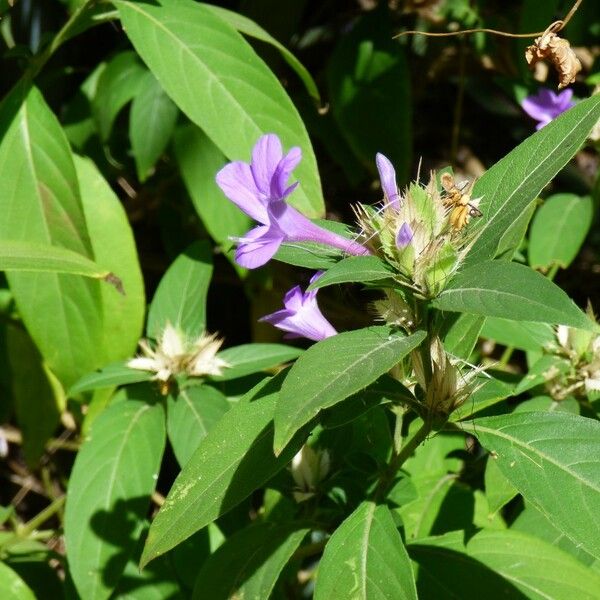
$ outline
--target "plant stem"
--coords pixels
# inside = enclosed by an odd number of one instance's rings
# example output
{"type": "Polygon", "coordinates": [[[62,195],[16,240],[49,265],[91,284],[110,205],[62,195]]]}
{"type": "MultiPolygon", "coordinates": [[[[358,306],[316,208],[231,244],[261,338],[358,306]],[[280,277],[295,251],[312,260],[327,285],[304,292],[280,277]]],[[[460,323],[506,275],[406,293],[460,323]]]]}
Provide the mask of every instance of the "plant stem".
{"type": "Polygon", "coordinates": [[[511,346],[508,346],[504,351],[500,359],[500,366],[504,367],[508,364],[513,353],[515,348],[511,346]]]}
{"type": "Polygon", "coordinates": [[[47,507],[26,523],[17,529],[16,534],[21,539],[26,538],[38,528],[42,524],[61,510],[66,500],[66,495],[63,495],[51,502],[47,507]]]}
{"type": "Polygon", "coordinates": [[[404,463],[413,453],[416,449],[427,437],[432,429],[432,421],[426,420],[417,432],[406,443],[397,454],[393,457],[382,475],[374,492],[374,496],[375,500],[379,500],[385,496],[397,472],[404,463]]]}

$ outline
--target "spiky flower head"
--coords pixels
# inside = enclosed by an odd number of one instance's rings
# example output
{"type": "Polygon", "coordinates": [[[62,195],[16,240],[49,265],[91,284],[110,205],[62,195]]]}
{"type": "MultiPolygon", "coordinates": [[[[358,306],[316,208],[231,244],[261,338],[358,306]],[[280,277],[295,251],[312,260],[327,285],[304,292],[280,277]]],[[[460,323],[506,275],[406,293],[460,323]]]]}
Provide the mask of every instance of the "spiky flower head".
{"type": "Polygon", "coordinates": [[[361,242],[390,265],[395,272],[397,281],[426,298],[432,298],[439,294],[451,276],[457,270],[471,240],[467,233],[466,225],[473,214],[480,214],[477,207],[480,199],[474,199],[462,194],[458,188],[454,188],[455,199],[440,185],[438,175],[432,171],[428,184],[424,187],[418,183],[412,183],[401,193],[396,189],[391,164],[383,155],[378,155],[377,162],[384,191],[384,204],[379,207],[360,205],[356,208],[357,219],[362,233],[361,242]]]}
{"type": "Polygon", "coordinates": [[[217,353],[224,341],[213,334],[203,333],[195,339],[188,339],[182,331],[168,323],[158,337],[154,349],[148,340],[141,340],[139,344],[142,354],[130,360],[126,363],[130,368],[148,371],[154,373],[153,379],[164,383],[176,376],[182,374],[199,377],[208,375],[215,376],[221,375],[223,369],[230,366],[227,362],[218,357],[217,353]]]}

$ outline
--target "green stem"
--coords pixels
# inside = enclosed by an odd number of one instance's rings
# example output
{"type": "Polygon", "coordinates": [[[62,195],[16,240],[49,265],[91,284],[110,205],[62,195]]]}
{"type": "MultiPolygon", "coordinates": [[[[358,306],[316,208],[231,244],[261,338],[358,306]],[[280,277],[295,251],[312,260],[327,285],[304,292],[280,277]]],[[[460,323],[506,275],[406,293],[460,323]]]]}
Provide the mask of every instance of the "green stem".
{"type": "Polygon", "coordinates": [[[374,497],[377,501],[384,497],[395,477],[397,472],[404,463],[413,453],[416,449],[427,437],[432,429],[432,421],[426,420],[417,432],[406,443],[401,449],[391,460],[389,464],[383,473],[374,492],[374,497]]]}
{"type": "Polygon", "coordinates": [[[17,529],[16,533],[18,537],[22,539],[26,538],[38,528],[42,524],[61,510],[66,500],[66,495],[63,495],[51,502],[47,507],[26,523],[17,529]]]}
{"type": "Polygon", "coordinates": [[[506,347],[500,359],[500,366],[504,367],[508,364],[513,353],[515,349],[514,347],[510,346],[506,347]]]}
{"type": "Polygon", "coordinates": [[[557,263],[554,263],[551,267],[546,275],[547,278],[552,282],[557,273],[560,267],[557,263]]]}

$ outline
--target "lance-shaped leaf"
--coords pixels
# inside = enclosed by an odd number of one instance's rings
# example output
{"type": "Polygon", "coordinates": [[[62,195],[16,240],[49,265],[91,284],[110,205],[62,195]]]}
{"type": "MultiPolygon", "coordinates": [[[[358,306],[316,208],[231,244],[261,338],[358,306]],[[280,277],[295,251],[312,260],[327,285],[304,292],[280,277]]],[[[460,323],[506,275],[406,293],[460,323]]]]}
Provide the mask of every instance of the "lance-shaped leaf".
{"type": "Polygon", "coordinates": [[[471,249],[467,258],[467,263],[479,262],[496,256],[504,235],[541,191],[573,156],[587,137],[592,128],[600,118],[600,96],[592,96],[561,115],[522,143],[487,171],[475,185],[473,195],[483,197],[480,206],[483,216],[471,226],[478,237],[471,249]]]}
{"type": "Polygon", "coordinates": [[[399,332],[393,332],[387,327],[371,327],[364,329],[347,332],[326,339],[312,346],[293,365],[282,387],[275,414],[275,451],[279,453],[300,428],[313,419],[321,410],[331,407],[367,386],[400,362],[403,357],[419,345],[425,337],[425,331],[406,336],[399,332]]]}
{"type": "Polygon", "coordinates": [[[203,564],[195,584],[192,598],[198,600],[209,598],[216,600],[225,600],[237,598],[248,600],[263,600],[270,597],[281,572],[309,530],[293,523],[260,523],[246,528],[229,537],[221,547],[203,564]]]}
{"type": "Polygon", "coordinates": [[[343,522],[328,541],[318,569],[315,591],[315,600],[327,600],[335,598],[351,598],[355,600],[367,600],[373,598],[384,600],[417,600],[417,595],[413,571],[408,555],[388,507],[384,505],[378,506],[371,502],[364,502],[343,522]]]}
{"type": "Polygon", "coordinates": [[[85,375],[76,382],[69,390],[70,396],[83,392],[103,388],[130,384],[147,381],[151,379],[153,373],[127,367],[123,362],[109,364],[101,369],[85,375]]]}
{"type": "Polygon", "coordinates": [[[0,562],[0,597],[13,600],[35,600],[35,595],[31,589],[14,570],[2,562],[0,562]]]}
{"type": "Polygon", "coordinates": [[[600,557],[600,523],[597,518],[600,513],[600,464],[597,459],[600,453],[600,422],[567,413],[528,412],[477,419],[468,427],[478,438],[483,446],[491,452],[500,470],[522,495],[571,539],[595,557],[600,557]]]}
{"type": "Polygon", "coordinates": [[[525,350],[534,351],[539,351],[541,347],[548,345],[555,341],[555,335],[551,326],[545,323],[533,322],[518,322],[507,319],[489,317],[485,319],[481,334],[483,337],[491,339],[506,346],[511,346],[525,350]]]}
{"type": "Polygon", "coordinates": [[[341,260],[329,269],[308,287],[307,291],[341,283],[378,281],[391,278],[394,274],[387,265],[380,258],[373,256],[352,256],[341,260]]]}
{"type": "Polygon", "coordinates": [[[169,322],[173,327],[180,328],[188,337],[197,337],[204,331],[206,322],[206,300],[211,277],[213,271],[211,247],[206,241],[200,241],[193,244],[174,261],[161,280],[153,298],[148,315],[147,333],[150,337],[157,338],[169,322]]]}
{"type": "Polygon", "coordinates": [[[90,435],[77,456],[69,484],[65,515],[65,537],[71,576],[81,597],[92,600],[105,599],[110,596],[121,576],[143,526],[151,495],[155,487],[166,438],[164,411],[149,387],[143,385],[128,389],[128,397],[114,403],[97,418],[92,427],[90,435]]]}
{"type": "MultiPolygon", "coordinates": [[[[58,121],[36,88],[29,89],[15,88],[2,104],[0,111],[0,130],[4,133],[0,147],[0,239],[24,241],[62,247],[94,260],[80,197],[77,178],[69,145],[58,121]]],[[[69,385],[82,375],[101,365],[102,356],[97,351],[102,345],[102,315],[100,283],[86,278],[48,273],[25,273],[9,272],[7,276],[20,313],[27,328],[48,365],[65,385],[69,385]]]]}
{"type": "Polygon", "coordinates": [[[285,466],[298,450],[303,440],[296,439],[278,458],[273,455],[273,413],[282,377],[278,376],[264,384],[224,415],[221,419],[202,441],[175,481],[164,503],[151,526],[141,562],[142,567],[153,559],[169,550],[238,504],[285,466]]]}
{"type": "Polygon", "coordinates": [[[319,216],[323,211],[323,201],[316,161],[308,135],[299,114],[279,81],[239,33],[209,8],[191,0],[162,0],[152,3],[117,0],[116,4],[126,33],[142,58],[153,72],[165,91],[186,115],[204,131],[229,159],[249,160],[253,146],[262,134],[273,132],[279,135],[285,147],[297,145],[302,149],[303,159],[294,174],[303,185],[290,197],[290,202],[310,217],[319,216]]]}
{"type": "Polygon", "coordinates": [[[229,363],[230,367],[223,370],[223,375],[212,377],[217,381],[229,380],[241,377],[283,364],[299,357],[303,351],[298,348],[281,344],[259,343],[253,343],[227,348],[219,353],[217,357],[229,363]]]}
{"type": "Polygon", "coordinates": [[[581,329],[592,329],[596,326],[573,302],[564,291],[542,275],[523,265],[496,260],[478,263],[462,270],[454,277],[443,291],[432,303],[436,308],[446,311],[462,312],[517,320],[562,324],[581,329]]]}
{"type": "Polygon", "coordinates": [[[506,530],[498,531],[482,530],[464,544],[464,532],[452,532],[446,535],[418,540],[408,546],[410,557],[419,564],[418,590],[421,598],[459,598],[463,600],[476,600],[481,597],[481,590],[488,590],[487,598],[518,598],[564,600],[575,598],[595,598],[600,584],[600,575],[560,549],[543,540],[516,531],[506,530]]]}
{"type": "Polygon", "coordinates": [[[528,252],[529,264],[535,268],[548,268],[555,264],[566,269],[575,258],[581,247],[592,223],[594,208],[591,196],[580,197],[574,194],[556,194],[547,199],[537,211],[532,224],[529,240],[528,252]]]}

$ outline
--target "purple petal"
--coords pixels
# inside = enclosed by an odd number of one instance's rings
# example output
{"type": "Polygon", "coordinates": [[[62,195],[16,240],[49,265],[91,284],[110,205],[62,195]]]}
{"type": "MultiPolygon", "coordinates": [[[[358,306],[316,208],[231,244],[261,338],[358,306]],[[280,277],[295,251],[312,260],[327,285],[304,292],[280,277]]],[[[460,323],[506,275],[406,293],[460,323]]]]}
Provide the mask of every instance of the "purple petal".
{"type": "Polygon", "coordinates": [[[293,191],[286,187],[290,175],[294,169],[299,163],[302,157],[302,153],[300,147],[293,147],[279,163],[276,168],[271,180],[270,188],[271,198],[276,199],[281,199],[288,195],[293,191]]]}
{"type": "MultiPolygon", "coordinates": [[[[335,329],[322,314],[314,297],[307,301],[305,294],[303,303],[295,310],[290,309],[286,301],[286,309],[272,313],[263,317],[258,320],[268,322],[287,333],[286,338],[299,337],[305,337],[314,341],[318,341],[337,334],[335,329]]],[[[296,298],[298,294],[297,290],[302,293],[298,285],[285,295],[287,299],[293,290],[296,298]]]]}
{"type": "Polygon", "coordinates": [[[558,106],[563,112],[574,106],[576,104],[572,100],[573,93],[572,89],[569,88],[558,94],[558,106]]]}
{"type": "Polygon", "coordinates": [[[410,243],[414,235],[413,231],[407,223],[403,223],[398,232],[396,238],[396,245],[399,249],[403,249],[407,247],[410,243]]]}
{"type": "Polygon", "coordinates": [[[243,238],[239,240],[239,244],[235,254],[235,259],[238,264],[249,269],[253,269],[261,266],[270,260],[277,251],[279,247],[284,240],[276,229],[268,226],[260,226],[253,229],[243,238]]]}
{"type": "Polygon", "coordinates": [[[260,191],[267,196],[270,196],[271,181],[282,158],[282,145],[277,135],[273,134],[265,134],[256,143],[253,149],[252,156],[251,171],[257,186],[260,191]]]}
{"type": "Polygon", "coordinates": [[[400,208],[400,197],[398,193],[395,170],[392,164],[387,157],[380,153],[376,153],[376,163],[382,187],[387,203],[398,209],[400,208]]]}
{"type": "Polygon", "coordinates": [[[284,305],[285,309],[295,312],[301,309],[304,299],[304,294],[302,291],[301,287],[298,285],[287,291],[284,297],[284,305]]]}
{"type": "Polygon", "coordinates": [[[216,181],[219,186],[228,199],[238,206],[241,210],[258,222],[265,224],[269,223],[266,208],[266,200],[263,199],[260,192],[257,188],[252,175],[249,164],[239,161],[235,161],[224,166],[216,175],[216,181]]]}
{"type": "Polygon", "coordinates": [[[551,120],[546,107],[541,105],[534,99],[536,98],[532,96],[524,99],[521,104],[524,111],[532,118],[538,121],[547,120],[545,119],[551,120]]]}
{"type": "Polygon", "coordinates": [[[357,255],[364,255],[369,254],[368,249],[358,243],[326,230],[316,225],[290,205],[283,201],[275,201],[270,203],[267,209],[270,224],[276,224],[285,235],[286,241],[311,242],[320,243],[341,249],[348,254],[357,255]]]}

